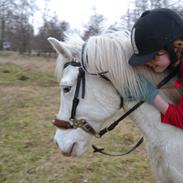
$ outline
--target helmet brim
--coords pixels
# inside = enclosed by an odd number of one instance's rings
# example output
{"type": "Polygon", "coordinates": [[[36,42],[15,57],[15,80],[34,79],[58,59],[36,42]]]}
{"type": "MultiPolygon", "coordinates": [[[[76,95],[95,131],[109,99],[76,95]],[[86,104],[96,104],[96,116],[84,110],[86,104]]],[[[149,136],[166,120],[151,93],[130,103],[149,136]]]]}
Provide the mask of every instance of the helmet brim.
{"type": "Polygon", "coordinates": [[[148,54],[142,55],[133,54],[129,60],[129,64],[132,65],[143,65],[147,63],[154,58],[157,53],[157,51],[153,52],[148,54]]]}

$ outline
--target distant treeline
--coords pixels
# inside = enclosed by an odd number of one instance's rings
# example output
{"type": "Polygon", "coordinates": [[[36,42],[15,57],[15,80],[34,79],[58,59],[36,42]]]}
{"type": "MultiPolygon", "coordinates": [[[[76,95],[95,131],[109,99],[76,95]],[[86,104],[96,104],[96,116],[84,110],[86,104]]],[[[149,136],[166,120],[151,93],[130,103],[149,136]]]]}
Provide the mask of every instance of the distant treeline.
{"type": "MultiPolygon", "coordinates": [[[[8,50],[17,51],[22,54],[25,53],[36,53],[38,56],[42,54],[48,54],[54,52],[46,39],[51,36],[56,38],[60,40],[64,40],[64,33],[70,31],[70,24],[67,22],[59,20],[57,16],[52,17],[49,15],[49,11],[48,6],[45,10],[43,16],[43,23],[40,27],[37,34],[35,35],[33,26],[30,22],[31,18],[38,9],[36,5],[34,0],[0,0],[0,50],[8,50]]],[[[127,14],[121,17],[118,23],[114,23],[113,25],[108,25],[108,27],[114,28],[118,27],[130,30],[135,22],[142,12],[148,9],[163,7],[167,7],[175,10],[181,15],[183,15],[183,2],[177,0],[172,3],[171,1],[167,0],[132,0],[126,13],[127,14]]],[[[100,34],[103,29],[105,21],[105,16],[96,13],[94,8],[93,13],[85,26],[84,24],[84,31],[81,35],[85,41],[92,35],[100,34]]],[[[45,0],[45,7],[47,4],[49,0],[45,0]]],[[[79,30],[74,30],[79,32],[79,30]]]]}

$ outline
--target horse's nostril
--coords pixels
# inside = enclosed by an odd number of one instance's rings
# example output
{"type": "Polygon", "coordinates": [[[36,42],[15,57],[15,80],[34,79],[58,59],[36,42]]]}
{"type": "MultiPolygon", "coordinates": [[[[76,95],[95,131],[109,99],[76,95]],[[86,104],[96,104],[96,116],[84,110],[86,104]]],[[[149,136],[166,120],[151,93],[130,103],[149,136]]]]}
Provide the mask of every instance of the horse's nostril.
{"type": "Polygon", "coordinates": [[[64,156],[68,156],[68,157],[73,155],[74,147],[75,147],[77,143],[73,143],[71,147],[70,146],[70,150],[69,148],[67,152],[62,151],[62,153],[64,156]]]}
{"type": "Polygon", "coordinates": [[[56,140],[55,139],[55,143],[58,148],[59,146],[56,140]]]}

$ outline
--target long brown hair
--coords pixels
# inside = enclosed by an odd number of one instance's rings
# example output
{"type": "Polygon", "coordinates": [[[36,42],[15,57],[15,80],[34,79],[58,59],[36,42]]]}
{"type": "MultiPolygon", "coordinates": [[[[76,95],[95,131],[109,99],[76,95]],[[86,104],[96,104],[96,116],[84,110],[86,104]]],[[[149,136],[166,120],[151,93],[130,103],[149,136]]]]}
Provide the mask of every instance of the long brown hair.
{"type": "Polygon", "coordinates": [[[177,60],[179,61],[183,59],[183,39],[178,39],[174,41],[173,44],[174,47],[176,51],[174,52],[176,52],[177,60]]]}

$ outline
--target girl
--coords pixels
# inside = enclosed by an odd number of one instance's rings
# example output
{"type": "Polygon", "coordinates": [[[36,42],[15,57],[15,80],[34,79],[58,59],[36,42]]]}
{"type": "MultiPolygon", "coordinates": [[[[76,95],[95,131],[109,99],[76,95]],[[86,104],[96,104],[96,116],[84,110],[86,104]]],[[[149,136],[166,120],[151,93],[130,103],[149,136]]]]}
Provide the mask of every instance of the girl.
{"type": "MultiPolygon", "coordinates": [[[[166,69],[170,69],[176,66],[179,66],[179,78],[176,82],[175,87],[181,91],[183,88],[183,21],[181,17],[173,11],[169,9],[162,8],[149,11],[145,11],[138,20],[133,27],[131,34],[131,41],[134,53],[129,60],[129,65],[141,65],[145,64],[149,67],[155,72],[162,72],[166,70],[166,69]]],[[[144,100],[150,103],[156,107],[161,113],[161,121],[165,123],[173,125],[180,128],[183,128],[183,93],[181,94],[182,96],[177,104],[177,105],[170,104],[165,101],[158,93],[158,89],[155,87],[148,81],[144,78],[142,78],[142,87],[147,89],[147,91],[151,90],[152,91],[147,93],[144,97],[143,95],[139,96],[139,100],[144,100]]]]}

